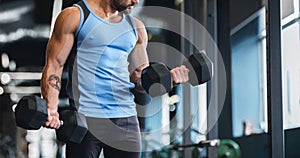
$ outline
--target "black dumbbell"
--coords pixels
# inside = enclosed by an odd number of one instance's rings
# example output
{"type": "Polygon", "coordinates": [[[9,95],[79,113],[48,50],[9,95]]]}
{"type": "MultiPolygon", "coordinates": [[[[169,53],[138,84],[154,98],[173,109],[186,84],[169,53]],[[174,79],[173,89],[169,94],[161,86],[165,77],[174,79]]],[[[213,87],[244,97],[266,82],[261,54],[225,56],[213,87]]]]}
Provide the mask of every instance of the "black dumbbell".
{"type": "Polygon", "coordinates": [[[162,63],[150,63],[150,64],[147,68],[143,69],[141,77],[141,82],[142,86],[147,93],[152,97],[160,96],[172,90],[173,84],[172,77],[170,71],[167,66],[162,63]]]}
{"type": "MultiPolygon", "coordinates": [[[[15,108],[16,125],[24,129],[31,130],[36,130],[44,126],[48,116],[47,106],[45,100],[39,97],[35,96],[25,96],[20,99],[15,108]]],[[[85,116],[81,114],[74,110],[65,110],[60,113],[61,127],[56,130],[57,140],[64,142],[71,142],[80,143],[85,135],[87,131],[87,125],[85,116]]]]}
{"type": "MultiPolygon", "coordinates": [[[[150,102],[152,97],[160,96],[172,90],[173,86],[172,76],[171,75],[168,67],[161,63],[150,63],[150,66],[146,68],[142,71],[142,76],[141,78],[142,86],[148,94],[140,93],[134,90],[131,90],[135,96],[135,102],[140,105],[145,105],[150,102]]],[[[189,75],[189,83],[193,86],[199,85],[207,82],[212,79],[213,73],[213,64],[205,53],[194,53],[186,60],[182,63],[190,70],[189,75]]]]}
{"type": "MultiPolygon", "coordinates": [[[[167,66],[161,63],[152,63],[149,67],[145,68],[142,72],[142,76],[141,79],[142,83],[142,87],[146,90],[148,94],[153,97],[155,96],[159,96],[166,93],[167,92],[171,91],[173,87],[173,83],[171,74],[169,70],[170,70],[167,66]]],[[[211,80],[213,75],[213,65],[211,61],[205,53],[201,53],[199,52],[200,53],[195,53],[189,56],[188,59],[183,62],[183,65],[185,65],[189,71],[189,83],[193,86],[199,85],[207,82],[211,80]]]]}
{"type": "Polygon", "coordinates": [[[190,72],[189,73],[189,82],[192,86],[196,86],[207,82],[211,80],[213,76],[213,64],[212,62],[205,53],[199,52],[200,53],[195,53],[189,56],[187,60],[184,61],[183,65],[185,65],[190,72]]]}
{"type": "Polygon", "coordinates": [[[62,142],[71,142],[80,143],[84,137],[88,130],[86,118],[83,114],[79,113],[76,111],[72,109],[65,109],[60,112],[60,120],[63,120],[65,123],[58,129],[56,131],[57,140],[61,141],[62,142]]]}
{"type": "Polygon", "coordinates": [[[143,69],[141,77],[141,83],[140,83],[142,87],[140,90],[135,89],[137,88],[131,89],[131,91],[135,98],[135,102],[139,105],[144,105],[148,104],[151,100],[152,97],[160,96],[168,92],[172,89],[173,85],[172,84],[172,78],[169,70],[164,64],[160,63],[150,63],[149,66],[144,69],[143,69]],[[146,93],[144,92],[142,91],[146,91],[146,93]]]}

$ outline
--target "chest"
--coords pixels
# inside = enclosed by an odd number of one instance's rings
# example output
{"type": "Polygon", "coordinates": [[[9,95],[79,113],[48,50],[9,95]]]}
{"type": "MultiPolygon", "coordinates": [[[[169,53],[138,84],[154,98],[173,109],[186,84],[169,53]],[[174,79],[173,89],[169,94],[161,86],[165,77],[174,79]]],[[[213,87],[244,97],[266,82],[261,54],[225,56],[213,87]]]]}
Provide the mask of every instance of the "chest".
{"type": "Polygon", "coordinates": [[[137,39],[136,33],[133,26],[127,21],[122,21],[118,23],[108,23],[103,21],[96,18],[89,18],[83,26],[79,34],[78,35],[78,39],[81,41],[81,45],[91,48],[96,48],[106,49],[104,48],[116,49],[127,52],[132,50],[136,43],[137,39]]]}

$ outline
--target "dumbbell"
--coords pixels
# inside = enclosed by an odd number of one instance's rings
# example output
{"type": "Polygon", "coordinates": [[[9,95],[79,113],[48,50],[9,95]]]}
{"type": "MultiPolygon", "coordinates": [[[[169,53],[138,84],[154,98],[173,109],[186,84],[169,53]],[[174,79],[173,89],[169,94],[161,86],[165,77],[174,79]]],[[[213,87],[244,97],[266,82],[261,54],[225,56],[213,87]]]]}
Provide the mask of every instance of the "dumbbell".
{"type": "MultiPolygon", "coordinates": [[[[45,100],[39,97],[35,96],[25,96],[20,99],[15,108],[15,113],[16,123],[18,127],[29,130],[36,130],[44,126],[48,116],[47,106],[45,100]]],[[[61,111],[60,113],[61,127],[56,130],[57,140],[64,142],[71,142],[80,143],[85,135],[87,131],[87,125],[85,116],[81,114],[74,110],[68,109],[61,111]]]]}
{"type": "MultiPolygon", "coordinates": [[[[141,94],[135,91],[132,91],[136,98],[135,102],[140,105],[145,105],[149,103],[152,97],[160,96],[172,90],[173,86],[172,76],[171,75],[168,67],[161,63],[151,63],[149,67],[145,68],[142,72],[141,82],[144,89],[149,95],[145,94],[141,94]]],[[[182,63],[190,70],[189,75],[189,83],[193,86],[199,85],[209,81],[213,75],[213,65],[211,61],[205,53],[199,53],[195,53],[188,57],[189,58],[182,63]]]]}
{"type": "Polygon", "coordinates": [[[171,90],[173,86],[172,81],[172,77],[168,68],[162,63],[150,63],[149,66],[144,69],[143,69],[141,77],[141,84],[143,88],[141,88],[147,92],[147,93],[140,92],[135,89],[135,88],[131,90],[135,97],[135,102],[140,105],[144,105],[148,104],[151,100],[152,97],[160,96],[171,90]]]}
{"type": "Polygon", "coordinates": [[[172,77],[170,71],[166,65],[162,63],[150,63],[150,64],[147,68],[143,69],[141,77],[141,82],[142,86],[147,93],[152,97],[160,96],[172,90],[173,84],[172,77]]]}
{"type": "Polygon", "coordinates": [[[189,71],[189,82],[192,86],[196,86],[207,82],[211,80],[213,76],[213,64],[212,62],[205,53],[199,52],[198,53],[194,53],[188,57],[188,59],[183,62],[183,65],[185,65],[189,71]]]}

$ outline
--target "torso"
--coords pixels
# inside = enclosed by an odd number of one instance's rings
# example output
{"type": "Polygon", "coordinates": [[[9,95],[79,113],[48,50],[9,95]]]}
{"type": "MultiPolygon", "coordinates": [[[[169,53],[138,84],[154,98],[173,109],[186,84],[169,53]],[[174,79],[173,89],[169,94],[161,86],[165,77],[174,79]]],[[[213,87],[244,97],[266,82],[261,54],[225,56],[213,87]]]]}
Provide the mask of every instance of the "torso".
{"type": "Polygon", "coordinates": [[[136,115],[135,104],[130,89],[134,87],[134,84],[130,82],[128,68],[128,56],[135,45],[137,40],[137,35],[133,18],[128,15],[120,14],[122,15],[121,20],[114,19],[113,22],[107,21],[103,19],[90,8],[91,12],[84,24],[79,24],[77,32],[77,53],[73,60],[72,70],[74,71],[69,74],[71,77],[73,85],[69,85],[68,90],[70,94],[71,90],[73,94],[79,96],[71,96],[79,106],[79,112],[91,117],[106,118],[127,117],[136,115]]]}

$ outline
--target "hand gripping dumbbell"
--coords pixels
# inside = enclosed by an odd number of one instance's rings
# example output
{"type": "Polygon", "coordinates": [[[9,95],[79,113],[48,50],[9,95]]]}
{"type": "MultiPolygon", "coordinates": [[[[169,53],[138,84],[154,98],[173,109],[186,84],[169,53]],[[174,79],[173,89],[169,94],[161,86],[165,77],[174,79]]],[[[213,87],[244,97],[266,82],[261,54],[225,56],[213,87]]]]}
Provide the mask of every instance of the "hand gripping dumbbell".
{"type": "Polygon", "coordinates": [[[140,83],[137,84],[141,86],[142,87],[135,88],[131,90],[135,97],[135,103],[139,104],[140,105],[144,105],[148,104],[151,100],[152,97],[160,96],[166,93],[167,92],[171,91],[172,87],[173,87],[172,82],[172,78],[171,74],[169,70],[164,64],[160,63],[150,63],[150,65],[144,69],[143,69],[141,77],[140,83]]]}
{"type": "MultiPolygon", "coordinates": [[[[152,97],[160,96],[172,90],[173,84],[172,77],[168,67],[161,63],[152,63],[149,67],[145,68],[142,72],[141,82],[144,89],[149,95],[145,94],[134,93],[136,97],[135,101],[140,105],[145,105],[149,103],[152,97]]],[[[209,81],[213,75],[213,65],[211,61],[205,53],[195,53],[190,56],[183,63],[189,70],[189,83],[193,86],[199,85],[209,81]]]]}
{"type": "MultiPolygon", "coordinates": [[[[44,126],[48,116],[47,106],[45,100],[39,97],[35,96],[25,96],[20,99],[15,108],[16,125],[24,129],[31,130],[36,130],[44,126]]],[[[64,110],[60,113],[61,127],[56,130],[57,140],[64,142],[71,142],[80,143],[85,135],[87,131],[87,125],[85,116],[81,114],[74,110],[68,110],[64,110]]]]}

